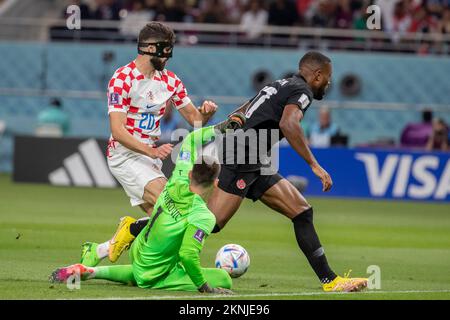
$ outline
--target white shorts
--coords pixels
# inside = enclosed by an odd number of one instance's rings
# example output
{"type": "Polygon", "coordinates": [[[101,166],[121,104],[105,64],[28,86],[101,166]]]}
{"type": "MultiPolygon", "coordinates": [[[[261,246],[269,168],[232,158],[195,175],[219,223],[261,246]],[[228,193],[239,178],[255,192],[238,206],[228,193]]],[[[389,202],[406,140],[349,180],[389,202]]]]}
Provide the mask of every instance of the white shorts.
{"type": "Polygon", "coordinates": [[[126,193],[130,198],[130,202],[132,206],[137,206],[144,203],[143,196],[145,186],[151,181],[158,178],[165,178],[165,174],[161,171],[162,167],[162,161],[159,159],[154,159],[149,157],[132,151],[120,145],[119,145],[114,149],[110,149],[109,157],[107,159],[108,165],[112,173],[122,186],[126,193]]]}

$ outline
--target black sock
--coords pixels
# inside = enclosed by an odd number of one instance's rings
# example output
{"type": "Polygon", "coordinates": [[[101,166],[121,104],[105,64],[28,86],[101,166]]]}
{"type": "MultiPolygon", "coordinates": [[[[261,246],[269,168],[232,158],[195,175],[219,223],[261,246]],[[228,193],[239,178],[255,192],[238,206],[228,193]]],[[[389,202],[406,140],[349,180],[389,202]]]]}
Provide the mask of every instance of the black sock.
{"type": "Polygon", "coordinates": [[[222,229],[216,224],[213,229],[212,232],[213,233],[217,233],[222,229]]]}
{"type": "Polygon", "coordinates": [[[323,249],[321,245],[313,224],[313,209],[309,207],[309,209],[301,213],[292,219],[294,226],[295,233],[298,244],[304,254],[321,282],[322,283],[327,283],[333,280],[336,276],[329,266],[323,249]]]}
{"type": "Polygon", "coordinates": [[[139,234],[145,227],[148,223],[150,218],[146,217],[148,218],[143,218],[138,220],[131,224],[130,225],[130,232],[133,236],[137,237],[139,234]]]}

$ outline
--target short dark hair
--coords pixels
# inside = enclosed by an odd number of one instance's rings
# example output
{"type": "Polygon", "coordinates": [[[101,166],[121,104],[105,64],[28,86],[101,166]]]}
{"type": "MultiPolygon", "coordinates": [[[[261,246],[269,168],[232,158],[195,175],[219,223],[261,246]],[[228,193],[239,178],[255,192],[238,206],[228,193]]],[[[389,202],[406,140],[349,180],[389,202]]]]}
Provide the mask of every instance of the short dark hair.
{"type": "Polygon", "coordinates": [[[425,123],[431,123],[433,118],[433,111],[430,109],[424,109],[422,112],[422,121],[425,123]]]}
{"type": "Polygon", "coordinates": [[[145,42],[152,38],[161,41],[168,41],[174,43],[175,41],[175,33],[171,28],[160,22],[153,21],[146,24],[141,30],[138,37],[138,42],[145,42]]]}
{"type": "Polygon", "coordinates": [[[194,183],[203,187],[209,187],[217,178],[220,172],[220,165],[214,157],[203,155],[200,163],[195,163],[192,170],[192,179],[194,183]]]}
{"type": "Polygon", "coordinates": [[[300,59],[299,64],[299,69],[301,69],[303,65],[304,66],[311,66],[315,68],[321,68],[326,64],[331,63],[331,59],[328,57],[319,52],[315,51],[311,51],[309,52],[308,52],[300,59]]]}
{"type": "Polygon", "coordinates": [[[52,98],[50,101],[50,105],[56,108],[60,108],[62,107],[62,103],[60,99],[58,98],[52,98]]]}

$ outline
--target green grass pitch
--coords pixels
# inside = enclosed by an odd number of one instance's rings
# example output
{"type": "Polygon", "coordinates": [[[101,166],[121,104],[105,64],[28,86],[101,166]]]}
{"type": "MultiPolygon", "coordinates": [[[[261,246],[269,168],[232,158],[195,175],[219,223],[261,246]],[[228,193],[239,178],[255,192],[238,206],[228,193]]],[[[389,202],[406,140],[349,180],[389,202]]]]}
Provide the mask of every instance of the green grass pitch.
{"type": "MultiPolygon", "coordinates": [[[[309,198],[315,209],[315,224],[332,268],[341,275],[352,268],[352,276],[367,276],[367,266],[376,265],[381,268],[381,290],[367,290],[363,293],[331,294],[323,293],[315,276],[297,246],[290,221],[260,204],[246,201],[224,230],[220,234],[209,236],[202,254],[202,266],[213,267],[216,250],[226,243],[236,243],[245,247],[251,255],[251,266],[244,276],[234,280],[235,296],[225,298],[252,299],[450,299],[450,212],[448,204],[438,204],[309,198]]],[[[0,174],[0,299],[108,299],[112,298],[131,299],[200,299],[209,297],[198,293],[149,290],[97,280],[82,282],[80,290],[70,290],[63,284],[51,285],[47,279],[53,268],[79,262],[80,246],[86,240],[101,242],[109,238],[115,230],[119,217],[126,215],[141,216],[140,211],[129,206],[128,200],[121,189],[106,190],[83,188],[62,188],[40,185],[10,183],[10,176],[0,174]]],[[[129,257],[125,254],[118,263],[126,264],[129,257]]]]}

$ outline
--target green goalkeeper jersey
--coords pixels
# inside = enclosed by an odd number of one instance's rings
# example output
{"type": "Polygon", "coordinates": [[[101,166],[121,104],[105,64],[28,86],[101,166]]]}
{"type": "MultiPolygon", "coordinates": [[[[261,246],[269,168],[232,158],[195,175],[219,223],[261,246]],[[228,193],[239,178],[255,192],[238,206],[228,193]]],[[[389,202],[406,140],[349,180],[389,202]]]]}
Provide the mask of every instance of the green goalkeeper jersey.
{"type": "Polygon", "coordinates": [[[201,269],[199,255],[206,237],[211,233],[216,221],[215,216],[211,213],[203,199],[198,195],[190,191],[189,187],[190,181],[188,175],[194,164],[197,157],[198,148],[210,141],[215,135],[214,126],[197,129],[185,137],[180,150],[173,173],[157,201],[148,225],[144,228],[135,240],[132,246],[130,255],[132,260],[133,270],[137,283],[141,287],[154,287],[170,273],[176,265],[181,265],[197,287],[203,285],[206,281],[201,269]]]}

